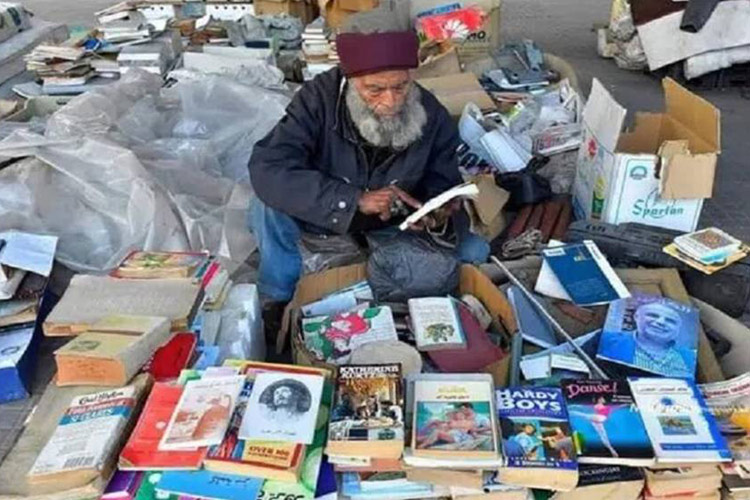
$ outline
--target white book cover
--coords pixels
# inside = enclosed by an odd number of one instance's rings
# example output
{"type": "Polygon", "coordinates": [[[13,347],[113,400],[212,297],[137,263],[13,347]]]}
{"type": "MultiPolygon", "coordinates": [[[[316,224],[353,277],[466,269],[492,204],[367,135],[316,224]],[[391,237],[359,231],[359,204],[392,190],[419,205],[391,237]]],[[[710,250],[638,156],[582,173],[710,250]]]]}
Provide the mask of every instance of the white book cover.
{"type": "Polygon", "coordinates": [[[158,447],[161,450],[170,450],[193,449],[204,446],[218,445],[222,442],[238,397],[245,382],[245,375],[232,375],[221,377],[214,377],[188,381],[158,447]]]}
{"type": "Polygon", "coordinates": [[[37,476],[89,469],[100,469],[110,454],[115,441],[119,440],[135,404],[135,388],[130,386],[119,389],[81,396],[74,398],[58,424],[49,440],[41,451],[27,476],[37,476]]]}
{"type": "Polygon", "coordinates": [[[423,351],[466,347],[466,341],[457,308],[454,300],[448,297],[409,298],[408,304],[412,326],[418,349],[423,351]]]}
{"type": "Polygon", "coordinates": [[[438,195],[424,203],[420,208],[411,214],[399,225],[399,229],[402,231],[408,230],[409,226],[416,223],[425,216],[456,198],[476,198],[479,194],[479,190],[476,184],[472,183],[466,183],[454,187],[438,195]]]}
{"type": "Polygon", "coordinates": [[[311,444],[314,437],[323,388],[324,377],[315,375],[266,372],[256,376],[245,413],[238,434],[239,439],[291,442],[305,444],[311,444]]]}
{"type": "Polygon", "coordinates": [[[657,457],[657,462],[671,463],[714,462],[730,461],[732,457],[725,440],[722,436],[714,419],[710,413],[697,386],[688,380],[673,378],[628,378],[629,384],[657,457]]]}

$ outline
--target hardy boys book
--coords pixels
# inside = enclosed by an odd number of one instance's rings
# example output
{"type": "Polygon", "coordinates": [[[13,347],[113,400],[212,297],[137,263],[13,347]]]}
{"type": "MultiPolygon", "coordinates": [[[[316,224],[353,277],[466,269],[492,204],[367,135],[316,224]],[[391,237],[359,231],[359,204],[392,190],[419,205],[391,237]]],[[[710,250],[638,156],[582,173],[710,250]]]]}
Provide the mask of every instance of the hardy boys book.
{"type": "Polygon", "coordinates": [[[534,388],[512,387],[496,391],[496,400],[503,442],[503,450],[507,467],[501,471],[501,481],[511,484],[520,484],[528,486],[566,491],[575,487],[578,479],[576,454],[562,391],[557,388],[534,388]]]}
{"type": "Polygon", "coordinates": [[[566,401],[579,463],[616,464],[638,466],[646,466],[654,463],[654,452],[642,420],[633,400],[627,381],[623,380],[580,380],[562,382],[562,388],[566,401]]]}
{"type": "Polygon", "coordinates": [[[401,380],[401,369],[399,364],[388,364],[384,365],[345,365],[339,366],[334,405],[330,419],[327,453],[333,455],[356,456],[366,456],[376,458],[399,458],[403,452],[404,430],[403,405],[403,388],[401,380]]]}

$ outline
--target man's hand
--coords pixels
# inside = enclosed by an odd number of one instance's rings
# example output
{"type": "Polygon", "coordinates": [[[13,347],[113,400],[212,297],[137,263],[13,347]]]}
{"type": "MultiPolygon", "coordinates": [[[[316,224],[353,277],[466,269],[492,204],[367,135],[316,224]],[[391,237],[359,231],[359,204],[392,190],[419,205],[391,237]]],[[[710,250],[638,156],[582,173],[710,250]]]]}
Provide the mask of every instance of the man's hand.
{"type": "Polygon", "coordinates": [[[386,221],[391,218],[391,206],[393,200],[399,199],[412,208],[416,209],[420,207],[421,203],[399,188],[395,186],[389,186],[376,190],[363,193],[359,199],[358,204],[359,211],[367,215],[378,215],[381,220],[386,221]]]}
{"type": "Polygon", "coordinates": [[[461,200],[455,199],[445,205],[425,216],[414,224],[411,224],[409,228],[412,230],[419,231],[426,229],[434,229],[444,225],[454,212],[460,209],[461,205],[461,200]]]}

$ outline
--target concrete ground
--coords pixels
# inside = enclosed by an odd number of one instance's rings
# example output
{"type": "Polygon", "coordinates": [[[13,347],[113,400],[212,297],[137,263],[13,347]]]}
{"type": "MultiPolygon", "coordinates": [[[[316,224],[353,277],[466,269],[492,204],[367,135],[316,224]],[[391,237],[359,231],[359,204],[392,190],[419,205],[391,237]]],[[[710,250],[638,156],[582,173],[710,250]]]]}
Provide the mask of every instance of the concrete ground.
{"type": "MultiPolygon", "coordinates": [[[[592,28],[595,23],[606,23],[609,16],[610,1],[604,0],[503,0],[502,15],[502,37],[506,40],[530,38],[536,41],[542,48],[568,60],[576,70],[580,84],[586,94],[589,90],[591,79],[596,76],[609,89],[617,100],[629,110],[661,110],[663,102],[659,79],[643,73],[620,70],[612,61],[599,58],[596,52],[596,38],[592,28]]],[[[700,93],[722,110],[722,151],[713,198],[704,204],[701,226],[716,225],[745,240],[750,240],[750,211],[743,209],[743,197],[750,189],[750,170],[746,165],[744,150],[747,128],[750,123],[750,101],[742,98],[737,88],[723,91],[709,91],[700,93]]],[[[25,5],[44,19],[76,25],[92,25],[94,21],[93,12],[115,3],[116,0],[22,0],[25,5]]]]}

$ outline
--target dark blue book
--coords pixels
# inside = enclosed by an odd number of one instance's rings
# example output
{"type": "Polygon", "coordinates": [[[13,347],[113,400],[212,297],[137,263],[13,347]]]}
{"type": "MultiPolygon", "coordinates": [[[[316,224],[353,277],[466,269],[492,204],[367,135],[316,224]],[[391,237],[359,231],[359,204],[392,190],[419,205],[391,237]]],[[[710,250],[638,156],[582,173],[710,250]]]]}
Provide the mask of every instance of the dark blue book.
{"type": "Polygon", "coordinates": [[[694,379],[697,363],[699,312],[692,306],[659,296],[637,295],[629,298],[615,301],[610,306],[602,332],[597,354],[597,358],[629,368],[624,373],[631,375],[656,375],[694,379]]]}
{"type": "MultiPolygon", "coordinates": [[[[543,250],[544,262],[553,272],[563,290],[574,303],[580,306],[587,306],[605,304],[630,295],[627,289],[593,241],[585,241],[581,243],[548,248],[543,250]]],[[[540,282],[545,278],[546,274],[544,268],[540,276],[540,282]]],[[[540,291],[539,282],[536,289],[540,291]]]]}
{"type": "Polygon", "coordinates": [[[537,388],[523,387],[510,387],[496,391],[497,410],[502,434],[503,452],[508,467],[577,470],[577,462],[575,449],[564,398],[561,389],[548,387],[537,388]]]}
{"type": "Polygon", "coordinates": [[[649,466],[655,463],[654,451],[639,411],[635,404],[627,380],[566,380],[561,383],[565,398],[579,462],[584,463],[638,466],[649,466]]]}
{"type": "Polygon", "coordinates": [[[35,328],[33,324],[0,332],[0,403],[27,398],[30,393],[30,384],[34,366],[34,334],[35,328]]]}

